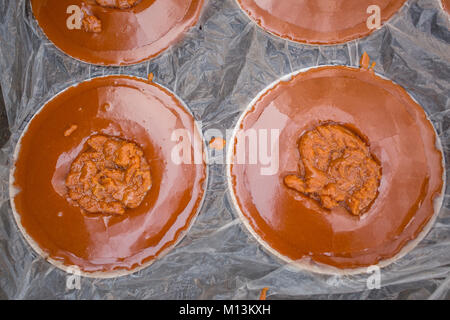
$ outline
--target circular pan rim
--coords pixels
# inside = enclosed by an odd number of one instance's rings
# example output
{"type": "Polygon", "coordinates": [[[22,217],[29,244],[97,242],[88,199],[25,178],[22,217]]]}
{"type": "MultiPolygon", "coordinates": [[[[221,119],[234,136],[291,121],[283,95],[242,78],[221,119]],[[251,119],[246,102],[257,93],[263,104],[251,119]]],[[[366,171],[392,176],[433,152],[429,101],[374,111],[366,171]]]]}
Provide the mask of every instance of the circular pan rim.
{"type": "MultiPolygon", "coordinates": [[[[359,70],[359,67],[344,65],[334,65],[328,64],[324,65],[303,68],[292,72],[277,79],[261,90],[250,102],[242,112],[233,130],[226,156],[227,161],[226,174],[228,193],[233,207],[238,216],[240,221],[245,227],[245,231],[251,235],[258,243],[262,247],[263,251],[267,252],[279,262],[288,266],[294,271],[307,271],[319,274],[343,276],[341,275],[356,275],[366,273],[371,266],[365,266],[354,268],[338,268],[327,264],[319,263],[308,257],[303,258],[299,260],[294,260],[280,253],[269,245],[254,229],[247,218],[243,213],[239,205],[233,185],[233,176],[231,172],[232,162],[237,132],[246,116],[253,108],[260,98],[270,90],[279,84],[293,79],[295,76],[313,69],[319,69],[342,66],[352,69],[359,70]]],[[[446,185],[445,156],[440,138],[435,128],[424,109],[410,93],[400,85],[388,78],[375,72],[373,73],[382,79],[387,80],[404,89],[406,93],[415,103],[421,107],[425,114],[427,119],[432,127],[436,138],[436,149],[440,152],[443,171],[442,180],[442,187],[439,195],[433,201],[434,213],[415,238],[405,243],[398,253],[389,258],[379,260],[375,266],[382,268],[386,267],[400,259],[416,248],[419,243],[428,235],[434,225],[441,210],[445,194],[446,185]]]]}
{"type": "Polygon", "coordinates": [[[204,137],[192,112],[184,101],[174,92],[165,86],[152,81],[152,83],[161,89],[161,88],[174,96],[183,108],[193,119],[194,127],[202,141],[203,158],[204,168],[204,179],[201,183],[202,193],[198,206],[186,229],[181,232],[173,244],[163,250],[154,258],[133,269],[129,270],[122,268],[115,269],[108,271],[103,271],[89,272],[81,270],[79,266],[75,265],[69,265],[50,257],[26,231],[21,222],[21,217],[16,208],[14,199],[19,191],[14,185],[15,180],[14,175],[16,167],[15,165],[18,158],[22,140],[34,118],[44,109],[47,104],[67,91],[83,83],[99,79],[111,77],[122,77],[139,81],[148,82],[148,80],[142,77],[119,74],[111,74],[92,77],[73,84],[63,89],[44,102],[26,123],[18,139],[14,148],[12,163],[9,172],[9,201],[15,223],[28,246],[43,259],[52,265],[68,274],[79,275],[87,278],[102,279],[108,279],[121,277],[131,275],[149,267],[155,262],[161,259],[177,247],[180,242],[185,238],[195,223],[203,207],[206,197],[209,178],[207,146],[204,137]]]}

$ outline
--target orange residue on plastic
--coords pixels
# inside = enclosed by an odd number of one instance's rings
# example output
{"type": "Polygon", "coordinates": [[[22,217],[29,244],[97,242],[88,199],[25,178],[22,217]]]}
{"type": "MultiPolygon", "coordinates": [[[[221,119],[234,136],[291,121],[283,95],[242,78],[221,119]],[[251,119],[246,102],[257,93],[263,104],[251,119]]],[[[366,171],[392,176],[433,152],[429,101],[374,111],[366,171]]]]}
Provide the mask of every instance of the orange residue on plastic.
{"type": "Polygon", "coordinates": [[[266,300],[267,296],[268,288],[266,287],[264,287],[261,291],[260,295],[259,300],[266,300]]]}
{"type": "Polygon", "coordinates": [[[153,82],[154,76],[154,74],[153,73],[149,73],[148,76],[148,80],[149,82],[153,82]]]}
{"type": "Polygon", "coordinates": [[[226,140],[220,137],[214,137],[210,140],[209,144],[210,148],[217,150],[223,150],[226,145],[226,140]]]}
{"type": "Polygon", "coordinates": [[[360,67],[365,70],[369,70],[373,71],[374,66],[375,68],[376,62],[372,61],[372,63],[369,68],[370,61],[371,63],[370,56],[366,53],[368,52],[364,52],[362,56],[361,55],[360,63],[360,67]]]}

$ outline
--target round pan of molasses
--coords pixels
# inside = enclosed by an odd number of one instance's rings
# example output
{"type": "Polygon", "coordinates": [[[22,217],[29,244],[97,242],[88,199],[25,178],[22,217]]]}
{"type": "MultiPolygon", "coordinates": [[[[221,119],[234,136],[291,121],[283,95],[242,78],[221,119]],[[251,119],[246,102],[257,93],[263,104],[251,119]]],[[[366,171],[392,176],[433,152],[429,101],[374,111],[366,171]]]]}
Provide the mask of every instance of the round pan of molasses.
{"type": "Polygon", "coordinates": [[[247,15],[266,31],[283,38],[298,42],[312,44],[331,44],[342,43],[365,37],[378,28],[394,15],[407,0],[343,0],[339,1],[331,0],[236,0],[247,15]]]}
{"type": "Polygon", "coordinates": [[[204,0],[60,0],[31,0],[33,14],[49,40],[65,53],[74,58],[89,63],[99,65],[126,65],[135,64],[156,56],[178,40],[188,29],[197,23],[204,0]]]}
{"type": "Polygon", "coordinates": [[[287,76],[273,84],[256,97],[238,122],[228,154],[228,178],[230,193],[240,218],[248,230],[268,251],[297,268],[328,274],[350,274],[366,272],[369,265],[386,266],[411,250],[429,231],[440,209],[444,185],[443,158],[439,140],[424,111],[402,87],[377,75],[367,67],[324,66],[310,69],[287,76]]]}
{"type": "Polygon", "coordinates": [[[202,139],[193,117],[176,96],[164,87],[143,79],[125,76],[107,76],[86,81],[64,90],[45,104],[27,125],[16,147],[13,166],[10,177],[10,189],[11,203],[17,224],[31,247],[55,266],[67,271],[76,266],[84,276],[104,278],[125,275],[139,270],[149,265],[176,245],[184,236],[193,222],[202,204],[207,176],[205,163],[202,157],[195,157],[198,152],[202,153],[204,147],[202,139]],[[178,135],[173,137],[174,132],[182,132],[186,138],[181,151],[178,135]]]}

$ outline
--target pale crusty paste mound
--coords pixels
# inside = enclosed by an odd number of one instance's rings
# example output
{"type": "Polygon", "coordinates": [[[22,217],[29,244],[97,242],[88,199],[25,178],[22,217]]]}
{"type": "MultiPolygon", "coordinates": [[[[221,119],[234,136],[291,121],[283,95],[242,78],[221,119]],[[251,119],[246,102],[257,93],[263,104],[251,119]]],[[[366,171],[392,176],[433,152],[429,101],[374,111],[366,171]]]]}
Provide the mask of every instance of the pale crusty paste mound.
{"type": "Polygon", "coordinates": [[[96,135],[89,138],[86,143],[87,149],[80,153],[71,165],[70,171],[66,179],[66,185],[68,189],[68,199],[90,213],[123,214],[127,208],[136,208],[140,205],[150,188],[152,183],[149,165],[143,154],[143,150],[135,143],[114,137],[102,135],[96,135]]]}
{"type": "Polygon", "coordinates": [[[285,177],[284,181],[287,186],[307,196],[319,201],[322,207],[329,209],[342,206],[355,216],[365,212],[377,196],[381,177],[381,167],[371,154],[368,147],[360,137],[342,125],[334,124],[324,124],[304,133],[299,140],[300,165],[301,177],[294,175],[289,175],[285,177]]]}

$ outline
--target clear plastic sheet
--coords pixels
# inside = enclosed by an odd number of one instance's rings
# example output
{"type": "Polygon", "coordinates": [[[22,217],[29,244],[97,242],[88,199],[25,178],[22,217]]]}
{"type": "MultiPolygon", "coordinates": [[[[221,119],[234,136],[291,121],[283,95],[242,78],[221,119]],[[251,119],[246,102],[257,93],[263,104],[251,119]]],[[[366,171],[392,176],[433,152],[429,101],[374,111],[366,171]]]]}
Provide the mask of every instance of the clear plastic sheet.
{"type": "MultiPolygon", "coordinates": [[[[368,273],[355,276],[328,276],[293,270],[290,266],[282,264],[262,249],[241,224],[228,196],[224,165],[212,164],[209,169],[210,176],[205,203],[190,232],[174,250],[148,268],[129,276],[106,280],[82,278],[80,290],[66,288],[67,274],[51,265],[33,252],[20,233],[13,219],[8,194],[9,171],[14,147],[26,122],[43,103],[64,88],[92,77],[108,74],[124,74],[145,77],[152,71],[155,75],[155,81],[168,87],[185,101],[204,130],[214,128],[222,130],[233,128],[240,114],[258,92],[283,75],[302,68],[328,64],[358,65],[361,54],[366,51],[376,63],[375,71],[400,84],[423,106],[441,138],[447,163],[450,163],[450,100],[450,27],[449,16],[442,11],[439,0],[411,0],[383,27],[366,38],[335,46],[316,46],[297,44],[271,36],[256,26],[239,8],[234,0],[208,0],[198,23],[182,41],[151,61],[128,67],[98,67],[78,62],[62,53],[47,40],[33,18],[28,0],[0,0],[0,80],[11,137],[0,150],[0,299],[256,299],[263,287],[269,287],[268,298],[334,299],[450,299],[450,198],[447,190],[442,210],[431,232],[411,253],[381,271],[381,289],[367,290],[368,273]]],[[[8,128],[2,127],[0,131],[3,136],[8,128]]]]}

